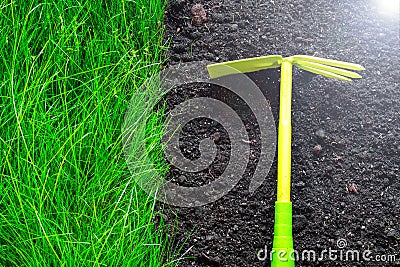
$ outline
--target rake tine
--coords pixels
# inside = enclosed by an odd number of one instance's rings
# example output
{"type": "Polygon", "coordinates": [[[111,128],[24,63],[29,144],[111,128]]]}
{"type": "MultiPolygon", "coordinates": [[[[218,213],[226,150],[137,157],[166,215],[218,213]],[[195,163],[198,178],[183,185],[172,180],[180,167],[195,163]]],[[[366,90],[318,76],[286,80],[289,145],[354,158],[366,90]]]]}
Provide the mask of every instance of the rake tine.
{"type": "Polygon", "coordinates": [[[328,66],[323,64],[310,62],[304,61],[297,61],[296,63],[297,65],[310,67],[314,69],[317,69],[333,73],[350,78],[356,78],[354,79],[361,78],[363,77],[357,73],[339,68],[328,66]]]}
{"type": "Polygon", "coordinates": [[[216,78],[232,74],[235,74],[239,72],[244,73],[253,72],[265,69],[274,68],[280,67],[280,61],[282,60],[282,56],[278,55],[274,55],[272,56],[268,56],[258,57],[247,59],[238,60],[208,65],[207,68],[210,78],[216,78]]]}
{"type": "Polygon", "coordinates": [[[345,62],[341,61],[328,59],[310,56],[302,55],[291,56],[293,63],[298,63],[296,62],[301,61],[312,62],[330,66],[353,70],[364,70],[366,69],[362,66],[358,64],[345,62]]]}
{"type": "Polygon", "coordinates": [[[296,63],[294,63],[292,64],[299,68],[316,74],[322,75],[327,77],[332,78],[339,80],[346,81],[352,81],[351,79],[344,76],[327,71],[303,65],[300,65],[296,63]]]}

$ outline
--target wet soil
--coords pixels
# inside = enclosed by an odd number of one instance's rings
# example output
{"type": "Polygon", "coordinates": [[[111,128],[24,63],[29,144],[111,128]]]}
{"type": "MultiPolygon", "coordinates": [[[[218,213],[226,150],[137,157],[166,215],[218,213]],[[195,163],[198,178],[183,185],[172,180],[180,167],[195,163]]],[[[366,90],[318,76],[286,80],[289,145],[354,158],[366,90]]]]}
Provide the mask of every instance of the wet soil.
{"type": "MultiPolygon", "coordinates": [[[[166,34],[170,47],[169,64],[206,60],[218,62],[258,56],[280,54],[284,56],[305,54],[358,63],[365,67],[362,79],[350,83],[340,82],[294,69],[293,90],[292,196],[295,249],[300,252],[311,249],[320,254],[325,249],[339,250],[337,242],[341,239],[347,242],[341,251],[358,250],[361,259],[341,258],[338,253],[336,259],[299,260],[296,266],[400,266],[400,119],[399,16],[384,15],[379,10],[379,1],[344,0],[332,1],[313,0],[273,1],[176,0],[172,2],[166,12],[166,34]],[[199,3],[203,5],[207,19],[194,24],[190,8],[199,3]],[[362,257],[362,252],[370,250],[369,261],[362,257]],[[390,255],[395,255],[397,261],[388,260],[390,255]]],[[[242,180],[230,193],[212,204],[194,208],[171,208],[171,213],[164,219],[173,224],[177,215],[176,246],[182,246],[183,259],[180,266],[239,266],[270,266],[269,261],[256,256],[260,249],[271,250],[272,242],[276,176],[276,158],[262,186],[253,194],[249,194],[248,185],[260,152],[257,147],[259,130],[255,118],[245,112],[242,118],[252,142],[248,165],[242,180]]],[[[172,167],[169,179],[184,186],[199,186],[216,179],[224,169],[231,153],[228,136],[221,125],[208,119],[202,118],[185,125],[181,134],[181,151],[191,160],[199,156],[199,140],[210,137],[218,147],[218,155],[209,169],[200,173],[185,173],[172,167]]],[[[270,103],[274,118],[278,122],[279,94],[279,69],[248,74],[250,78],[259,86],[270,103]]],[[[194,88],[181,88],[170,92],[166,97],[170,109],[187,98],[215,94],[212,88],[205,85],[194,88]]]]}

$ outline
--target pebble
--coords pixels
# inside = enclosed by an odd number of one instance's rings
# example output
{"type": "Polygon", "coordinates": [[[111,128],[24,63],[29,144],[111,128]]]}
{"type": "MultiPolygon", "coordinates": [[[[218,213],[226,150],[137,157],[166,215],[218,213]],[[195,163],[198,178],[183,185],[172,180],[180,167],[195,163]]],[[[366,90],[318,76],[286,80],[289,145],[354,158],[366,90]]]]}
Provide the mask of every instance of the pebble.
{"type": "Polygon", "coordinates": [[[239,27],[238,24],[231,24],[231,29],[235,31],[238,30],[239,27]]]}
{"type": "Polygon", "coordinates": [[[300,181],[296,183],[295,186],[298,187],[304,187],[305,185],[306,184],[302,181],[300,181]]]}
{"type": "Polygon", "coordinates": [[[318,145],[314,146],[313,150],[315,154],[319,154],[322,150],[322,149],[321,145],[318,145]]]}
{"type": "Polygon", "coordinates": [[[325,131],[322,129],[320,129],[316,131],[315,134],[316,136],[322,138],[326,137],[325,131]]]}
{"type": "Polygon", "coordinates": [[[198,26],[202,25],[207,19],[206,12],[202,4],[196,4],[191,8],[192,18],[192,19],[195,25],[198,26]]]}
{"type": "Polygon", "coordinates": [[[397,237],[397,231],[394,229],[389,229],[387,233],[387,236],[390,237],[397,237]]]}
{"type": "Polygon", "coordinates": [[[213,142],[218,142],[220,139],[220,135],[217,131],[216,133],[213,133],[210,138],[211,138],[211,140],[215,141],[213,142]]]}

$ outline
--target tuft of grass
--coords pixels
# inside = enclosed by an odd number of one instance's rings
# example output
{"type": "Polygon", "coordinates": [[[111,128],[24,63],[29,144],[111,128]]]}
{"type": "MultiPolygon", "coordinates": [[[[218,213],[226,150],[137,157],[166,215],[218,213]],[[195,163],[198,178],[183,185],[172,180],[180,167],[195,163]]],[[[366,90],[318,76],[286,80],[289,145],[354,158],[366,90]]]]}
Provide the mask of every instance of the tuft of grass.
{"type": "Polygon", "coordinates": [[[166,131],[165,127],[166,121],[166,113],[165,115],[166,107],[165,103],[159,108],[151,111],[147,119],[145,133],[145,142],[146,152],[155,169],[161,177],[165,177],[168,173],[169,168],[169,164],[163,156],[164,148],[162,142],[162,137],[166,131]]]}
{"type": "MultiPolygon", "coordinates": [[[[30,1],[0,1],[0,201],[0,266],[173,266],[172,255],[169,251],[168,230],[162,220],[155,226],[154,219],[158,214],[154,208],[155,202],[133,182],[124,157],[121,134],[121,127],[129,101],[143,82],[160,68],[165,49],[162,44],[164,0],[108,1],[64,0],[34,0],[30,1]]],[[[147,129],[147,134],[158,136],[160,128],[147,129]]]]}

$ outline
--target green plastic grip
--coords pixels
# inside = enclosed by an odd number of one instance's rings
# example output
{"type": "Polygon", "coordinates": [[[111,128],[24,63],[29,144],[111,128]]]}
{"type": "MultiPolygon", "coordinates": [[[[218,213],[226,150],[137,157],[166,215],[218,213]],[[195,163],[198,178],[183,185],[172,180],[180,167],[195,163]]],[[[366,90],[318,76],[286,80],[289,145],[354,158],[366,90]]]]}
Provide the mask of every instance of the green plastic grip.
{"type": "Polygon", "coordinates": [[[295,267],[294,255],[292,229],[292,202],[281,202],[277,201],[275,204],[275,211],[274,232],[271,267],[295,267]]]}

